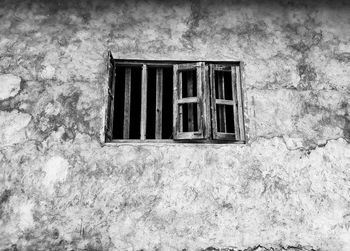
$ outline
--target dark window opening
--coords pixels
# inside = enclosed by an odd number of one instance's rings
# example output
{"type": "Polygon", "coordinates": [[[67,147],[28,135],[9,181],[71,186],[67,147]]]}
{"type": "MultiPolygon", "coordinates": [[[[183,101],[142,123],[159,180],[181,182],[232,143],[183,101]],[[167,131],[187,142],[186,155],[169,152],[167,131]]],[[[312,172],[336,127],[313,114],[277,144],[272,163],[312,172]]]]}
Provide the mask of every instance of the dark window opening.
{"type": "Polygon", "coordinates": [[[161,139],[172,139],[172,108],[173,90],[172,85],[173,73],[172,68],[168,67],[159,68],[153,67],[149,67],[147,74],[147,100],[146,139],[156,139],[156,118],[157,110],[156,106],[157,98],[157,70],[162,69],[162,78],[161,80],[163,84],[162,89],[162,111],[161,122],[162,126],[161,133],[161,139]]]}
{"type": "Polygon", "coordinates": [[[141,75],[142,67],[129,67],[117,66],[116,71],[115,92],[114,115],[113,138],[118,139],[123,139],[127,133],[130,139],[140,139],[140,117],[141,113],[140,109],[141,105],[141,75]],[[125,120],[130,121],[125,123],[125,120]],[[127,105],[128,109],[125,109],[127,105]],[[128,84],[124,83],[128,82],[128,84]]]}
{"type": "Polygon", "coordinates": [[[241,69],[241,62],[198,62],[119,60],[113,59],[110,54],[108,97],[106,128],[106,141],[121,140],[167,140],[216,141],[245,142],[241,69]]]}
{"type": "Polygon", "coordinates": [[[194,70],[184,70],[186,71],[181,71],[182,83],[182,98],[191,97],[196,97],[197,95],[197,84],[196,71],[194,70]]]}

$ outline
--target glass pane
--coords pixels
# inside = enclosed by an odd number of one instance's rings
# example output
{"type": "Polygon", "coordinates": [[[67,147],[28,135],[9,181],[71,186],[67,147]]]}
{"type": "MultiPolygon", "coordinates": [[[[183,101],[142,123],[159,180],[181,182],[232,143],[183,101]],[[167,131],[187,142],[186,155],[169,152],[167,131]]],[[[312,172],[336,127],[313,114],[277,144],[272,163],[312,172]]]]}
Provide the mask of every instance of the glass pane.
{"type": "Polygon", "coordinates": [[[196,97],[197,95],[197,84],[196,69],[192,69],[188,70],[181,70],[179,73],[179,78],[181,78],[182,82],[182,86],[178,87],[181,88],[182,88],[182,98],[191,97],[196,97]]]}
{"type": "Polygon", "coordinates": [[[232,80],[231,71],[215,71],[215,86],[216,98],[218,99],[233,100],[232,95],[232,80]]]}
{"type": "Polygon", "coordinates": [[[179,113],[180,132],[191,132],[198,131],[198,119],[199,121],[198,112],[198,104],[196,103],[187,103],[183,104],[180,104],[178,109],[179,113]]]}
{"type": "Polygon", "coordinates": [[[234,133],[234,125],[233,106],[231,105],[218,105],[217,103],[216,107],[217,125],[217,131],[223,133],[234,133]]]}

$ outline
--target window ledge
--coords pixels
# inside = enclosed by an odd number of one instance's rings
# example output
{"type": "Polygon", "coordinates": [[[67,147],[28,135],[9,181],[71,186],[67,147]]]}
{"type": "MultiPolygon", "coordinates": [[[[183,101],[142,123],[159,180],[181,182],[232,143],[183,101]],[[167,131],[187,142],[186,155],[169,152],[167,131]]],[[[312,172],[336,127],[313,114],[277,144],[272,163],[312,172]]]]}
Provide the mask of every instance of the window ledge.
{"type": "Polygon", "coordinates": [[[240,145],[245,145],[247,141],[238,141],[218,140],[111,140],[113,141],[103,143],[105,146],[128,145],[132,144],[133,145],[150,145],[154,144],[161,145],[177,145],[177,146],[186,144],[187,145],[240,145]]]}

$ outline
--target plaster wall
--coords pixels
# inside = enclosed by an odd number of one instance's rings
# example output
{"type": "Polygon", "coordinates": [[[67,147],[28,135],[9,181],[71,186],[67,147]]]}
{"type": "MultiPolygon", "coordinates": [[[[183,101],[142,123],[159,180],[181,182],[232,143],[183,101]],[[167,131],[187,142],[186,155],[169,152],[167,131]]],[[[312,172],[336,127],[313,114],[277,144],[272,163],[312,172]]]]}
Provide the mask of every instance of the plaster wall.
{"type": "Polygon", "coordinates": [[[350,45],[350,5],[348,1],[156,1],[32,1],[0,0],[0,250],[220,250],[311,250],[350,251],[350,246],[350,45]],[[215,60],[239,60],[245,63],[245,115],[248,144],[240,144],[102,144],[106,99],[107,77],[106,66],[107,50],[112,50],[116,58],[215,60]]]}

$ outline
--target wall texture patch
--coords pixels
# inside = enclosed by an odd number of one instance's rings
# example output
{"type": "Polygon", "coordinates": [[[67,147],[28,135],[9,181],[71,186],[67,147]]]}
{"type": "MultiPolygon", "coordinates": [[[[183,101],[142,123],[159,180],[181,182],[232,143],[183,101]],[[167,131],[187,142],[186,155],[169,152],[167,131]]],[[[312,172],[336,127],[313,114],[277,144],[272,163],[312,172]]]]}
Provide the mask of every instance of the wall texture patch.
{"type": "Polygon", "coordinates": [[[20,85],[21,79],[11,74],[2,74],[4,75],[0,75],[0,100],[2,100],[10,98],[14,96],[18,93],[20,89],[20,85]]]}

